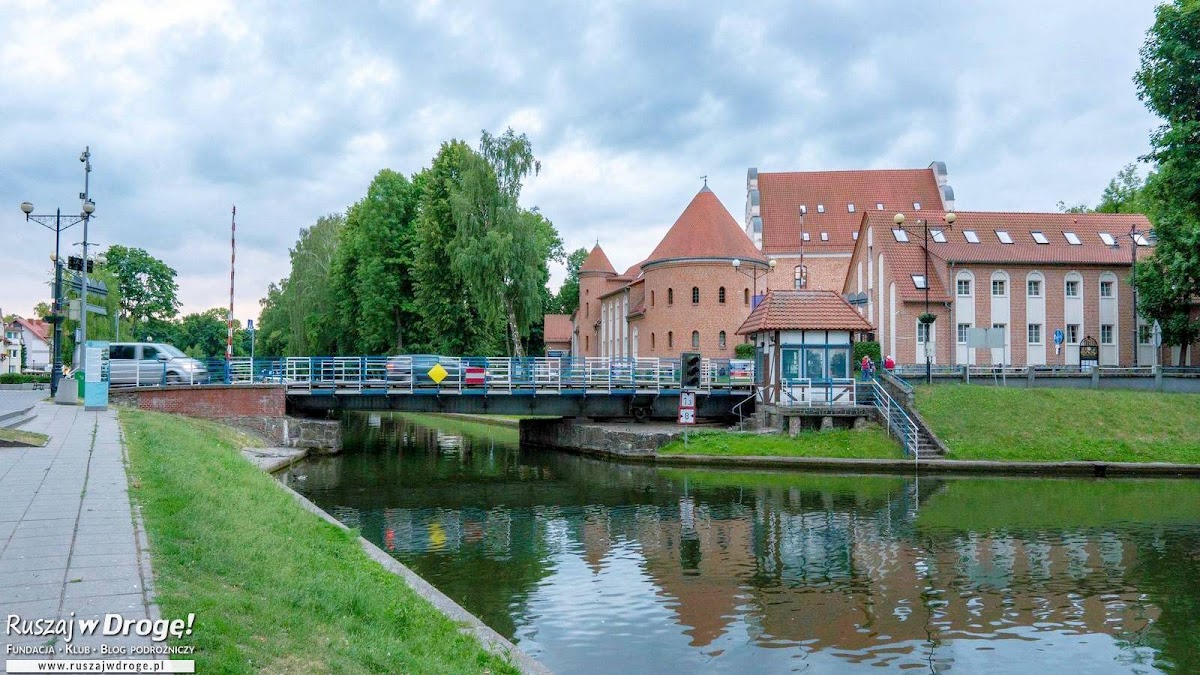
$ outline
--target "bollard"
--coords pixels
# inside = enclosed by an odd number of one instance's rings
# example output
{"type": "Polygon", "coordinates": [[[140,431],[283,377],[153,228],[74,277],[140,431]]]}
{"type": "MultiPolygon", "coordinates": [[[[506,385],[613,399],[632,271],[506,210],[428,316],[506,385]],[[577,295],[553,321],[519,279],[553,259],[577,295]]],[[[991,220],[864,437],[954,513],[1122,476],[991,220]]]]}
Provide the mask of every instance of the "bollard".
{"type": "Polygon", "coordinates": [[[1100,372],[1098,366],[1093,366],[1091,370],[1091,387],[1094,389],[1098,389],[1100,380],[1100,372]]]}

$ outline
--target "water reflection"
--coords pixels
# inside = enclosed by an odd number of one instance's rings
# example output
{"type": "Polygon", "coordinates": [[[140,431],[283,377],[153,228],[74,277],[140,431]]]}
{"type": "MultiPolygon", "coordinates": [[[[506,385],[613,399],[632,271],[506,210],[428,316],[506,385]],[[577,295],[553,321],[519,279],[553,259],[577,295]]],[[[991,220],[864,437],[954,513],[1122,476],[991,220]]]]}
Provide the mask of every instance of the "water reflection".
{"type": "Polygon", "coordinates": [[[292,484],[558,672],[657,672],[682,667],[714,672],[846,671],[867,667],[973,672],[1062,671],[1114,672],[1195,671],[1200,667],[1200,486],[1188,481],[1080,481],[1012,479],[931,479],[663,469],[516,448],[516,431],[459,422],[384,415],[376,424],[362,420],[347,432],[353,452],[300,465],[292,484]]]}

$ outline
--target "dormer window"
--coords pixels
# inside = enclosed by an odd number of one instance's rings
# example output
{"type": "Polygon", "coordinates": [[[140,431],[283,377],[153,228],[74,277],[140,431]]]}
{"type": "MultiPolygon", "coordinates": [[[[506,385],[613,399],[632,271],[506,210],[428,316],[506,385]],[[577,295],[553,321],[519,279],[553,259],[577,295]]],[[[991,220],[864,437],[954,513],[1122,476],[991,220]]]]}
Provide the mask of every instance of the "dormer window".
{"type": "Polygon", "coordinates": [[[854,213],[855,211],[855,206],[852,202],[847,205],[848,211],[850,213],[854,213]]]}
{"type": "Polygon", "coordinates": [[[1042,245],[1048,244],[1048,239],[1043,232],[1037,231],[1032,231],[1031,235],[1037,244],[1042,245]]]}
{"type": "Polygon", "coordinates": [[[1002,244],[1013,244],[1014,242],[1012,238],[1007,231],[996,231],[995,233],[997,237],[1002,244]]]}
{"type": "Polygon", "coordinates": [[[976,232],[972,230],[964,230],[963,233],[965,238],[968,243],[975,244],[979,244],[980,240],[976,232]]]}
{"type": "Polygon", "coordinates": [[[913,202],[913,209],[918,211],[921,210],[921,206],[920,202],[913,202]]]}
{"type": "Polygon", "coordinates": [[[817,207],[818,213],[824,213],[825,209],[823,204],[818,204],[817,207]]]}
{"type": "Polygon", "coordinates": [[[1068,243],[1072,245],[1081,245],[1081,241],[1077,235],[1073,232],[1063,232],[1064,236],[1068,243]]]}
{"type": "Polygon", "coordinates": [[[944,230],[930,230],[930,234],[934,241],[938,243],[946,243],[947,239],[944,230]]]}
{"type": "Polygon", "coordinates": [[[901,229],[893,229],[892,232],[896,241],[901,242],[909,242],[908,234],[905,230],[901,229]]]}

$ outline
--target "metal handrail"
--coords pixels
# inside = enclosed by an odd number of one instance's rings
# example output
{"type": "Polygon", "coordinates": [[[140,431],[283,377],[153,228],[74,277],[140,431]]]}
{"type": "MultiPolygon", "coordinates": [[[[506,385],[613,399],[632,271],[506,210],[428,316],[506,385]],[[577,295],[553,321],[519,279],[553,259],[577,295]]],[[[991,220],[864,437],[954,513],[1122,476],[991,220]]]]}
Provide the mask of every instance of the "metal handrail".
{"type": "Polygon", "coordinates": [[[899,435],[903,446],[914,457],[914,466],[919,466],[919,430],[915,422],[878,382],[874,380],[868,380],[862,384],[872,391],[872,403],[884,416],[889,436],[894,432],[899,435]]]}

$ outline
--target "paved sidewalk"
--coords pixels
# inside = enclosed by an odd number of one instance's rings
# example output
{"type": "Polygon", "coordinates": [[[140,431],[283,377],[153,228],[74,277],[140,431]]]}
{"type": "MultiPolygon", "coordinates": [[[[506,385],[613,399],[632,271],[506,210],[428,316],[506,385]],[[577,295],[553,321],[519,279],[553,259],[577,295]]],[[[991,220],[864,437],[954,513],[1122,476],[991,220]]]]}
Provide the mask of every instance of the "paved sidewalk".
{"type": "Polygon", "coordinates": [[[32,405],[49,397],[49,388],[41,390],[0,390],[0,415],[24,409],[32,405]]]}
{"type": "MultiPolygon", "coordinates": [[[[0,448],[0,621],[7,623],[9,614],[19,615],[22,620],[100,618],[112,612],[132,620],[159,618],[154,599],[144,532],[130,505],[122,441],[115,411],[85,412],[81,406],[60,406],[43,402],[37,406],[38,417],[24,428],[51,436],[46,448],[0,448]]],[[[10,654],[8,645],[45,645],[48,638],[7,635],[7,628],[0,629],[0,658],[44,659],[49,658],[100,658],[99,645],[151,646],[149,637],[74,636],[71,646],[91,646],[92,654],[64,656],[64,639],[54,640],[55,656],[10,654]]]]}

